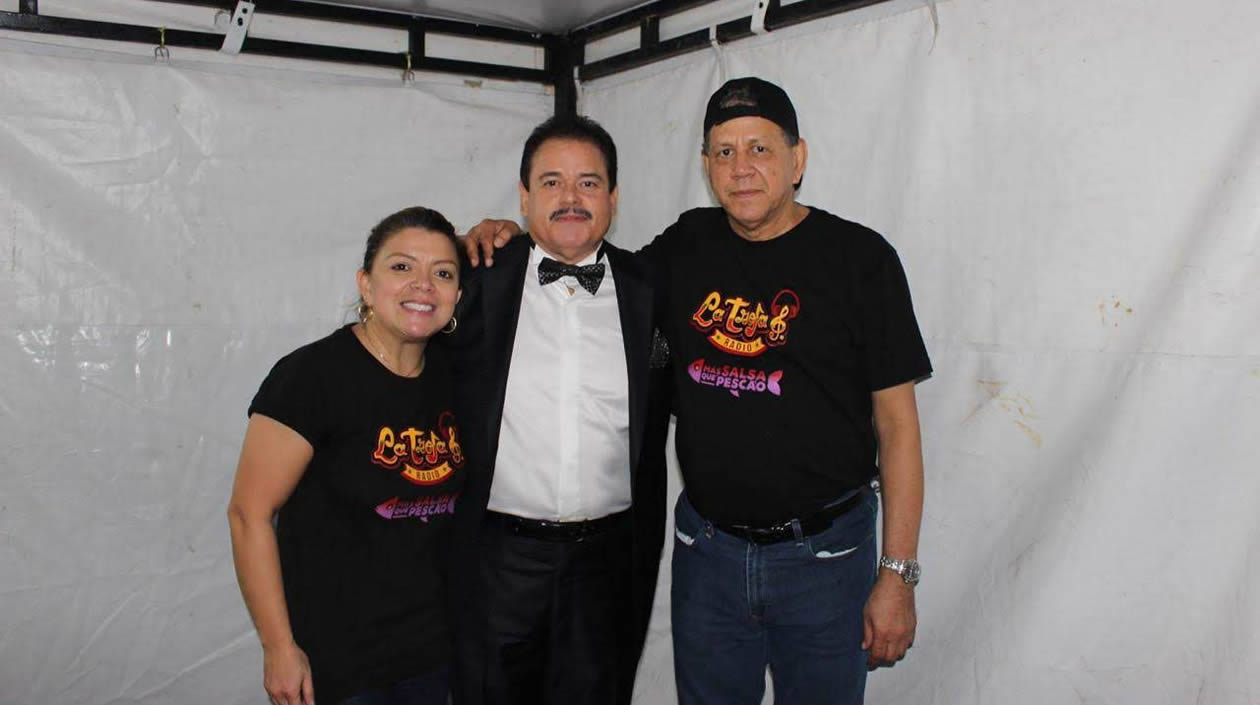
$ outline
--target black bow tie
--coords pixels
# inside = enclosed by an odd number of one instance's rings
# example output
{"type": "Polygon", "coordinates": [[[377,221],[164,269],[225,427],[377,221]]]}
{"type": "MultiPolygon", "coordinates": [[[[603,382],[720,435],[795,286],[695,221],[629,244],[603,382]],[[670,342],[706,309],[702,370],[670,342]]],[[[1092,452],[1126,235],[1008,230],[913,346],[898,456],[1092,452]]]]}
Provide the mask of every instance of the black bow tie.
{"type": "Polygon", "coordinates": [[[550,258],[544,257],[539,264],[538,271],[540,285],[544,286],[553,282],[564,276],[573,276],[583,288],[593,295],[597,292],[605,273],[605,266],[602,262],[583,266],[560,263],[550,258]]]}

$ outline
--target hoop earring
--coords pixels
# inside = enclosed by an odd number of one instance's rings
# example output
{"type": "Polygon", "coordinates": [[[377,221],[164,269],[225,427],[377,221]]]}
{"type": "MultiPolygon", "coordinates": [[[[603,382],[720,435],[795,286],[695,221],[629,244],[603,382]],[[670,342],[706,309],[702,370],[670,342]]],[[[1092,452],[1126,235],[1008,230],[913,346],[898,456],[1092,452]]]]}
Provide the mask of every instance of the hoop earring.
{"type": "Polygon", "coordinates": [[[358,318],[361,323],[365,322],[372,317],[373,313],[371,307],[361,300],[356,307],[356,311],[358,318]]]}
{"type": "Polygon", "coordinates": [[[458,323],[456,317],[453,315],[447,325],[443,327],[440,332],[447,334],[452,334],[457,328],[458,323]]]}

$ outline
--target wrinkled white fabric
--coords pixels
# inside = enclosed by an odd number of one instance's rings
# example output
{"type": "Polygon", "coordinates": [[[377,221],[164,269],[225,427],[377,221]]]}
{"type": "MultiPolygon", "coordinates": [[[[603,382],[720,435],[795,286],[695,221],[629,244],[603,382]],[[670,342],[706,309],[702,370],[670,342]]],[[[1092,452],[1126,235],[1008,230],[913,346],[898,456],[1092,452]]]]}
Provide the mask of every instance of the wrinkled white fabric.
{"type": "MultiPolygon", "coordinates": [[[[923,0],[876,7],[722,46],[726,78],[757,74],[783,85],[795,102],[810,159],[799,199],[881,231],[900,251],[936,374],[918,388],[927,473],[918,636],[907,660],[870,676],[867,703],[938,705],[1184,704],[1249,705],[1260,701],[1260,592],[1250,588],[1260,577],[1256,430],[1260,428],[1260,41],[1260,5],[1245,0],[1199,4],[1176,1],[953,0],[938,2],[939,36],[923,0]]],[[[723,79],[715,53],[704,51],[587,84],[584,105],[623,145],[620,208],[613,241],[630,248],[646,241],[688,207],[712,205],[698,159],[704,101],[723,79]],[[646,117],[640,105],[669,106],[646,117]]],[[[667,592],[660,592],[636,691],[639,704],[673,703],[667,592]]]]}
{"type": "MultiPolygon", "coordinates": [[[[811,157],[800,199],[878,229],[899,249],[937,375],[918,389],[928,467],[919,634],[908,659],[871,677],[867,702],[945,705],[1169,704],[1253,705],[1259,701],[1260,626],[1256,451],[1260,414],[1260,92],[1260,5],[1249,0],[938,1],[939,37],[923,0],[897,1],[723,46],[728,77],[757,73],[782,84],[794,98],[811,157]]],[[[394,73],[372,80],[312,72],[192,66],[182,51],[167,66],[106,52],[39,52],[28,37],[0,40],[0,704],[10,705],[262,703],[260,651],[233,579],[224,513],[249,398],[275,358],[347,319],[363,237],[377,218],[408,204],[436,205],[462,229],[486,215],[517,217],[515,177],[523,137],[552,107],[540,90],[468,88],[457,81],[403,88],[394,73]]],[[[620,205],[612,241],[640,245],[687,207],[711,204],[697,154],[704,101],[721,80],[715,53],[706,50],[584,85],[583,109],[608,127],[621,147],[620,205]]],[[[666,562],[635,702],[673,703],[666,562]]]]}
{"type": "Polygon", "coordinates": [[[532,126],[551,113],[552,100],[541,91],[491,90],[422,82],[404,88],[393,71],[374,79],[337,76],[319,70],[252,70],[196,65],[183,50],[167,65],[102,51],[42,50],[25,40],[0,40],[0,704],[13,705],[262,703],[260,648],[234,581],[225,513],[250,398],[278,357],[348,321],[356,295],[354,279],[368,231],[381,217],[408,205],[432,205],[464,230],[488,213],[512,207],[521,145],[532,126]]]}

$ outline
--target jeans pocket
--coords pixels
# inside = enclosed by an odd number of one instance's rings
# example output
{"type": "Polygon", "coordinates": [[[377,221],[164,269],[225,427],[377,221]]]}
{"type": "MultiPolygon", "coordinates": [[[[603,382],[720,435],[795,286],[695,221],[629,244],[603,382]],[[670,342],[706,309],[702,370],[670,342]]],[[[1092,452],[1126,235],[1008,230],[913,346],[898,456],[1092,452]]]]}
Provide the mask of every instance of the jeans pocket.
{"type": "Polygon", "coordinates": [[[688,547],[693,546],[697,538],[703,529],[703,521],[687,501],[684,495],[680,495],[674,513],[675,524],[674,531],[677,542],[688,547]]]}
{"type": "Polygon", "coordinates": [[[684,533],[682,529],[676,526],[675,529],[675,538],[686,546],[692,546],[695,541],[695,536],[684,533]]]}
{"type": "Polygon", "coordinates": [[[825,561],[839,560],[858,552],[875,538],[874,517],[871,512],[863,511],[865,507],[860,507],[855,510],[856,516],[847,515],[836,520],[831,527],[815,535],[805,538],[804,547],[814,559],[825,561]]]}
{"type": "Polygon", "coordinates": [[[818,536],[806,538],[806,547],[815,559],[830,560],[842,558],[858,551],[866,540],[860,540],[855,543],[850,541],[820,541],[818,536]]]}

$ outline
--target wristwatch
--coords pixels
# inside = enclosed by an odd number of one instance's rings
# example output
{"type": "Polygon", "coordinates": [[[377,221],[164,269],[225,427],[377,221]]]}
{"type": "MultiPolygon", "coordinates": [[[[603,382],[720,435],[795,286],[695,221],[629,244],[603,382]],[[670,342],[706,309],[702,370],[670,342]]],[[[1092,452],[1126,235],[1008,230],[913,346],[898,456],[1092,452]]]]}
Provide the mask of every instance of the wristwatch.
{"type": "Polygon", "coordinates": [[[880,567],[887,568],[900,576],[904,583],[912,586],[917,585],[920,579],[921,570],[918,561],[912,558],[900,559],[894,559],[885,555],[880,557],[879,564],[880,567]]]}

